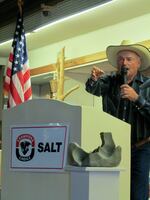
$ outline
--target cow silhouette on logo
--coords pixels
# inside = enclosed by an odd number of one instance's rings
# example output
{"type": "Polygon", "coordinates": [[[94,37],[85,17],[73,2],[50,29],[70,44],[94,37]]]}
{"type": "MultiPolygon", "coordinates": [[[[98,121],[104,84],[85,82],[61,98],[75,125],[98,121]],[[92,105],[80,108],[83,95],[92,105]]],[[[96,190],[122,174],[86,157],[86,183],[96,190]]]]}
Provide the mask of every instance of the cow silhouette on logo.
{"type": "Polygon", "coordinates": [[[26,154],[29,150],[29,145],[30,147],[31,143],[27,141],[24,141],[20,143],[21,150],[24,155],[26,155],[26,154]]]}

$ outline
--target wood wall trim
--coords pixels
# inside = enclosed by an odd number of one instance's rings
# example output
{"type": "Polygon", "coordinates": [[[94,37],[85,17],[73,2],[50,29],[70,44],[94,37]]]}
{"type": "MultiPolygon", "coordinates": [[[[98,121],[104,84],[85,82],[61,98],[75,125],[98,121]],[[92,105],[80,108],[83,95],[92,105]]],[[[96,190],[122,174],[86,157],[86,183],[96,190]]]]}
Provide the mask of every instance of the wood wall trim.
{"type": "MultiPolygon", "coordinates": [[[[106,59],[106,52],[104,51],[100,52],[99,52],[92,54],[80,57],[68,60],[65,61],[65,69],[68,69],[89,63],[95,62],[97,61],[101,61],[106,59]]],[[[52,63],[54,64],[51,64],[44,66],[36,68],[30,70],[31,76],[39,75],[41,74],[54,72],[56,68],[56,63],[52,63]]],[[[148,48],[150,48],[150,40],[146,40],[138,43],[145,46],[148,48]]]]}
{"type": "MultiPolygon", "coordinates": [[[[74,59],[66,60],[65,63],[65,69],[68,69],[78,66],[89,63],[94,62],[101,60],[107,59],[106,58],[106,53],[104,52],[99,52],[97,53],[85,56],[79,57],[74,59]]],[[[42,74],[47,73],[54,72],[56,68],[56,63],[52,64],[51,64],[44,66],[36,68],[30,70],[31,76],[39,75],[42,74]]]]}

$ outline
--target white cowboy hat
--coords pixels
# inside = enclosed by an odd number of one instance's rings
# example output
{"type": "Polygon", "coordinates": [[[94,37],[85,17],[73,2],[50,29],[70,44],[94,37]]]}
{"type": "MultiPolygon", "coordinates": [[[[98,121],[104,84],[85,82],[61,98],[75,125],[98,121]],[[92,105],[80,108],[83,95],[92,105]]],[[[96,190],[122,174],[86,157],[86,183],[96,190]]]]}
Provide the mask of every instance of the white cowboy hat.
{"type": "Polygon", "coordinates": [[[140,71],[142,71],[148,69],[150,66],[150,52],[148,48],[142,45],[138,44],[133,44],[128,40],[123,40],[121,43],[121,45],[115,46],[108,46],[106,50],[106,54],[109,62],[112,66],[117,67],[117,55],[120,51],[127,50],[132,51],[139,55],[141,59],[141,64],[140,71]]]}

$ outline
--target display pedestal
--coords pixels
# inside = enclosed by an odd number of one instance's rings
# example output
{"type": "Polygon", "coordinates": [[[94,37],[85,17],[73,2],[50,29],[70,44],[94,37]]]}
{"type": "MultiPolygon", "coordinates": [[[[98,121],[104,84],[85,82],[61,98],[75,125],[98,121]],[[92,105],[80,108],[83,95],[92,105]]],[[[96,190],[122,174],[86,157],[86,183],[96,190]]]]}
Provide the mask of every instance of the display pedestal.
{"type": "Polygon", "coordinates": [[[71,200],[95,200],[99,199],[108,200],[119,200],[119,178],[121,169],[117,168],[113,168],[93,167],[70,167],[71,173],[71,200]]]}

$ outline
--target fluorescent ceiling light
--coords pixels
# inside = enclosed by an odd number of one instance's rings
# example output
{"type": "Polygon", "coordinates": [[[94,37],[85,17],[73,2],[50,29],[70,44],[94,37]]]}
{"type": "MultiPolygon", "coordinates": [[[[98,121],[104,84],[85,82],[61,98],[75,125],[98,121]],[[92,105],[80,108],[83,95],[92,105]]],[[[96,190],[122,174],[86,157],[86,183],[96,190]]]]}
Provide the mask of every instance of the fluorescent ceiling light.
{"type": "MultiPolygon", "coordinates": [[[[11,40],[8,40],[4,42],[0,43],[0,46],[7,45],[5,44],[10,43],[14,40],[13,39],[9,39],[11,40]]],[[[26,37],[30,35],[32,33],[26,33],[25,35],[26,37]]]]}
{"type": "Polygon", "coordinates": [[[50,23],[40,27],[40,28],[35,29],[33,32],[37,32],[49,27],[50,27],[54,25],[68,20],[81,15],[97,9],[107,4],[112,3],[112,1],[116,1],[114,0],[110,0],[110,1],[99,5],[86,10],[80,12],[66,17],[59,19],[53,22],[50,22],[50,23]]]}
{"type": "Polygon", "coordinates": [[[10,39],[10,40],[0,43],[0,46],[2,46],[13,41],[13,39],[10,39]]]}
{"type": "MultiPolygon", "coordinates": [[[[117,0],[109,0],[109,1],[99,5],[83,11],[78,13],[76,13],[72,15],[65,17],[50,23],[40,27],[41,28],[38,28],[32,31],[33,32],[37,32],[49,27],[53,26],[54,25],[68,20],[76,17],[89,12],[97,9],[103,6],[105,6],[105,5],[113,2],[117,0]]],[[[6,45],[8,43],[12,42],[13,40],[14,39],[10,39],[10,40],[0,43],[0,46],[6,45]]],[[[27,36],[31,34],[32,33],[26,33],[25,35],[27,36]]]]}

